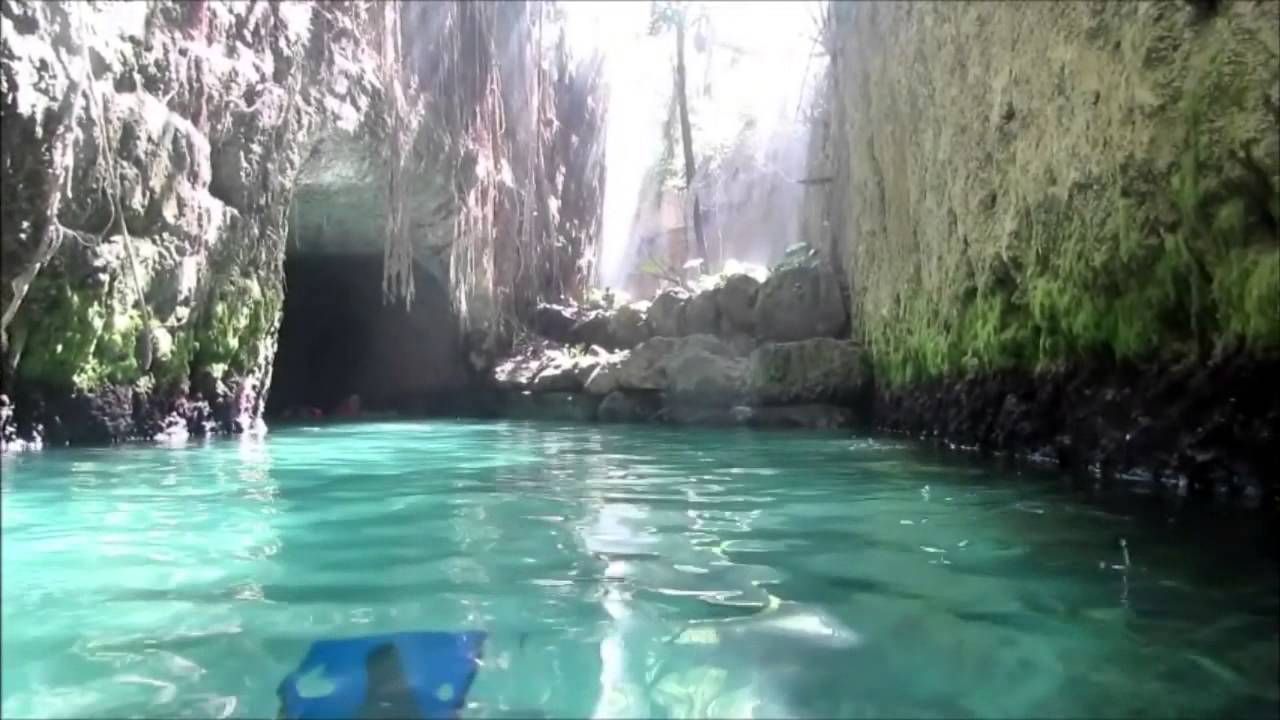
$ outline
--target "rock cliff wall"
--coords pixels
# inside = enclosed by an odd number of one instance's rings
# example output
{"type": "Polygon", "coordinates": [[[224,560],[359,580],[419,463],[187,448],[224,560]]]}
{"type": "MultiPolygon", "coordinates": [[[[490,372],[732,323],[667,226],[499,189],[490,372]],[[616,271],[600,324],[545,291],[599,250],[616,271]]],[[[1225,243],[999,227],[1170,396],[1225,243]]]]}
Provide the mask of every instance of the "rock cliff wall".
{"type": "Polygon", "coordinates": [[[1153,450],[1133,448],[1130,436],[1163,448],[1165,468],[1199,467],[1196,459],[1173,457],[1209,443],[1252,469],[1214,470],[1221,476],[1266,475],[1278,470],[1260,454],[1275,433],[1277,388],[1269,379],[1280,342],[1280,10],[1275,2],[1024,3],[831,3],[829,28],[831,107],[813,138],[811,175],[831,175],[808,199],[806,230],[848,277],[854,327],[873,355],[887,426],[936,433],[958,442],[1034,451],[1122,469],[1153,450]],[[1263,397],[1235,394],[1252,384],[1263,397]]]}
{"type": "MultiPolygon", "coordinates": [[[[591,157],[603,110],[597,100],[591,66],[571,60],[559,37],[552,5],[540,3],[67,2],[2,1],[0,49],[0,171],[5,201],[0,217],[0,342],[4,360],[0,391],[14,397],[25,433],[42,423],[53,441],[95,441],[152,436],[175,414],[195,431],[248,429],[260,422],[283,305],[285,252],[386,255],[388,300],[404,301],[422,267],[432,268],[453,289],[453,313],[439,323],[491,326],[520,308],[514,301],[464,302],[509,286],[532,298],[577,285],[577,259],[594,240],[603,170],[591,157]],[[473,223],[483,190],[506,198],[500,223],[473,223]],[[480,265],[491,269],[480,290],[465,282],[480,265]],[[535,244],[524,226],[535,213],[542,223],[535,244]],[[441,86],[469,79],[475,84],[442,94],[441,86]],[[495,257],[494,247],[508,248],[518,258],[495,257]],[[542,213],[518,199],[537,196],[542,213]],[[493,60],[476,68],[477,49],[493,60]]],[[[465,361],[462,345],[451,343],[458,367],[465,361]]]]}

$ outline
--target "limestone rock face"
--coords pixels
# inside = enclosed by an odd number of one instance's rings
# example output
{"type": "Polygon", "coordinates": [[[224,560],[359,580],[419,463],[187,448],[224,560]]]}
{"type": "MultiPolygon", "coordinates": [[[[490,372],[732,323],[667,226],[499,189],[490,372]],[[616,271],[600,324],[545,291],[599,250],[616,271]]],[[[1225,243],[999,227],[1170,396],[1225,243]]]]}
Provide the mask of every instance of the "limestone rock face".
{"type": "Polygon", "coordinates": [[[1235,263],[1273,269],[1249,281],[1260,298],[1280,295],[1274,211],[1241,208],[1239,188],[1254,184],[1260,197],[1274,197],[1280,178],[1280,15],[1272,3],[1159,2],[1155,3],[831,3],[831,28],[842,40],[832,66],[841,95],[825,105],[832,113],[812,135],[810,164],[827,169],[835,181],[807,188],[814,205],[807,233],[831,262],[847,272],[858,333],[877,357],[892,355],[884,381],[898,383],[1012,361],[1025,367],[1069,360],[1074,348],[1100,346],[1132,358],[1176,346],[1201,347],[1190,339],[1239,337],[1271,352],[1280,345],[1274,301],[1253,310],[1220,294],[1200,317],[1179,309],[1207,288],[1239,283],[1235,263]],[[1177,267],[1181,291],[1161,295],[1159,267],[1177,267]],[[1214,218],[1233,217],[1231,232],[1212,232],[1214,218]],[[1038,290],[1053,288],[1051,303],[1031,300],[1038,290]],[[1223,260],[1182,264],[1184,254],[1223,260]],[[1098,332],[1098,326],[1128,328],[1129,332],[1098,332]],[[1159,243],[1159,237],[1182,237],[1178,243],[1159,243]]]}
{"type": "MultiPolygon", "coordinates": [[[[53,3],[6,0],[0,30],[0,89],[5,171],[0,179],[4,205],[0,213],[0,343],[14,386],[65,394],[64,425],[111,415],[111,433],[68,434],[72,441],[143,436],[149,426],[112,399],[136,392],[144,405],[152,392],[183,396],[194,369],[213,371],[234,387],[255,387],[238,395],[220,428],[230,433],[258,423],[270,375],[283,292],[281,269],[290,197],[316,137],[358,133],[380,94],[358,12],[319,12],[311,6],[281,8],[223,3],[53,3]],[[317,54],[312,26],[325,22],[326,54],[317,54]]],[[[219,398],[201,396],[197,402],[220,404],[219,398]]]]}
{"type": "Polygon", "coordinates": [[[824,266],[813,263],[784,267],[774,272],[759,288],[753,314],[757,336],[763,339],[782,342],[833,336],[844,330],[848,316],[837,276],[824,266]]]}
{"type": "Polygon", "coordinates": [[[767,405],[837,402],[846,402],[856,399],[867,390],[869,374],[862,348],[854,342],[824,337],[794,342],[763,344],[752,353],[749,360],[748,393],[754,402],[767,405]]]}

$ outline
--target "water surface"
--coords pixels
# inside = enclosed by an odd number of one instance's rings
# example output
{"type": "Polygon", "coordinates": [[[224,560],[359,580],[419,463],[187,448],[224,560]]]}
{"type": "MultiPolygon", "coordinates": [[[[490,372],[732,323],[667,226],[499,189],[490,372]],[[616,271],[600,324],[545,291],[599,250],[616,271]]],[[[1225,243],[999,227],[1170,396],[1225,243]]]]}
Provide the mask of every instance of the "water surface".
{"type": "Polygon", "coordinates": [[[177,448],[144,447],[60,451],[5,457],[3,462],[3,619],[0,715],[15,717],[275,716],[275,686],[301,659],[312,639],[399,630],[480,628],[492,633],[465,717],[634,717],[1275,716],[1277,705],[1277,575],[1274,561],[1222,546],[1152,516],[1097,501],[1048,478],[1030,478],[891,442],[824,433],[586,426],[522,423],[409,422],[295,427],[254,439],[177,448]]]}

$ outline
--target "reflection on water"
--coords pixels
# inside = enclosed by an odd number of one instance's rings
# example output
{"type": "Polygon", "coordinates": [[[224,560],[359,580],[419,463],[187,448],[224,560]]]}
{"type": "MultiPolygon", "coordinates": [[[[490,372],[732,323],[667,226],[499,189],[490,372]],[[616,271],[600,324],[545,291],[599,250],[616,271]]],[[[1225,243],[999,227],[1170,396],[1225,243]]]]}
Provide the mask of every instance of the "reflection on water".
{"type": "Polygon", "coordinates": [[[1027,478],[916,451],[904,445],[825,434],[440,422],[308,427],[240,441],[161,448],[69,451],[3,458],[2,713],[4,717],[275,716],[274,688],[315,639],[398,630],[483,628],[492,634],[466,717],[605,717],[1274,716],[1277,702],[1277,578],[1275,564],[1168,526],[1157,513],[1084,498],[1048,478],[1027,478]]]}

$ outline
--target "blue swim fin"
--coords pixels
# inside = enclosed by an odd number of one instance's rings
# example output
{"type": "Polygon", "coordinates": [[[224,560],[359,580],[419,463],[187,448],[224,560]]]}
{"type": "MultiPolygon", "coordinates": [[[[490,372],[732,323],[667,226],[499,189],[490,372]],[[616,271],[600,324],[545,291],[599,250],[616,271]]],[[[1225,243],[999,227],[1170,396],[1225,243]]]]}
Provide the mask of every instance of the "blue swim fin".
{"type": "Polygon", "coordinates": [[[405,632],[355,638],[317,641],[313,643],[301,664],[281,682],[277,692],[281,702],[280,716],[289,720],[335,720],[353,718],[451,718],[462,708],[478,668],[486,633],[478,631],[456,633],[440,632],[405,632]]]}

